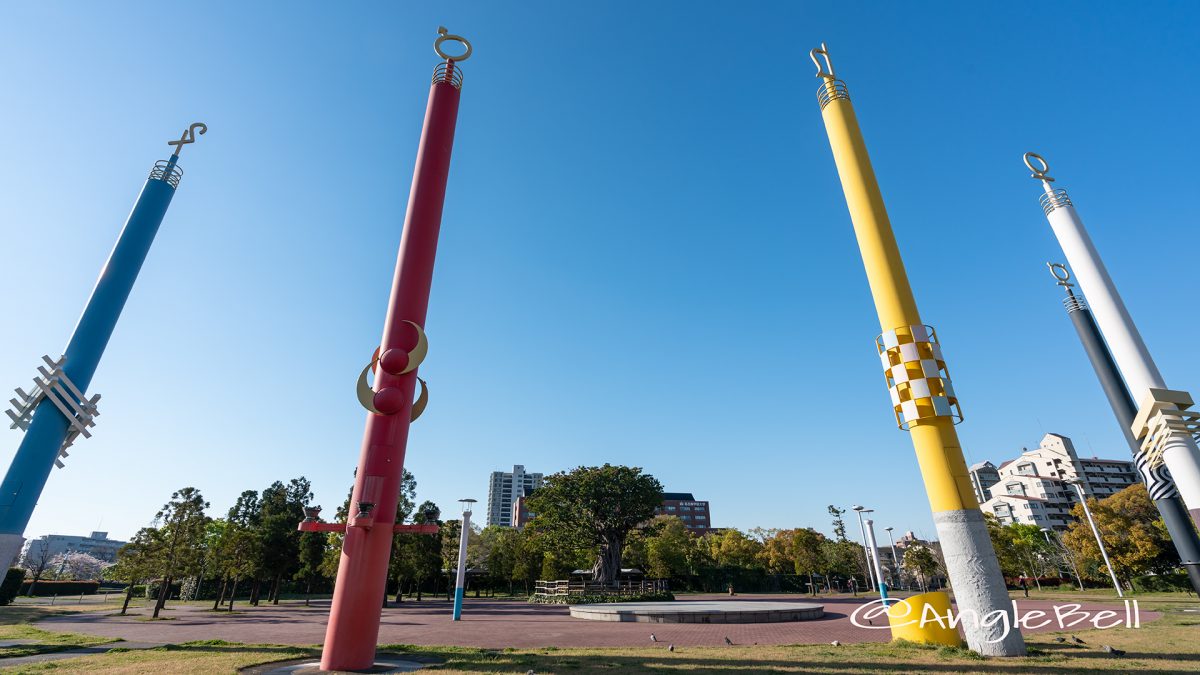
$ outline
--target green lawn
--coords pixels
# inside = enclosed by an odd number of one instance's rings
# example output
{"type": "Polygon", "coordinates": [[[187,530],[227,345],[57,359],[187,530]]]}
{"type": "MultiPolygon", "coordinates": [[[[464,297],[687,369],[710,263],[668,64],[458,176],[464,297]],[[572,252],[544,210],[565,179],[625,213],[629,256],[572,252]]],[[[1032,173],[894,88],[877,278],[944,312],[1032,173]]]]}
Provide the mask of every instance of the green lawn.
{"type": "MultiPolygon", "coordinates": [[[[1135,595],[1143,609],[1165,612],[1163,618],[1134,629],[1075,631],[1088,644],[1080,646],[1055,643],[1050,633],[1028,637],[1030,656],[1008,659],[986,659],[965,650],[901,644],[681,647],[670,653],[663,647],[567,649],[519,649],[497,650],[450,647],[383,646],[386,650],[437,657],[445,663],[427,668],[430,673],[484,673],[591,674],[708,673],[732,675],[766,673],[823,673],[839,675],[858,673],[983,673],[1083,675],[1100,672],[1197,673],[1200,669],[1200,612],[1187,612],[1200,608],[1200,602],[1183,594],[1156,593],[1135,595]],[[1125,657],[1112,657],[1099,648],[1104,643],[1129,652],[1125,657]]],[[[161,675],[165,673],[231,673],[242,667],[275,661],[316,656],[316,648],[203,641],[150,650],[114,650],[107,653],[1,670],[0,673],[58,672],[161,675]]],[[[21,624],[54,613],[71,612],[71,607],[54,608],[0,607],[0,635],[0,639],[39,639],[48,646],[94,644],[102,639],[81,635],[54,634],[21,624]]],[[[1031,598],[1069,602],[1114,600],[1112,591],[1062,592],[1031,592],[1031,598]]]]}

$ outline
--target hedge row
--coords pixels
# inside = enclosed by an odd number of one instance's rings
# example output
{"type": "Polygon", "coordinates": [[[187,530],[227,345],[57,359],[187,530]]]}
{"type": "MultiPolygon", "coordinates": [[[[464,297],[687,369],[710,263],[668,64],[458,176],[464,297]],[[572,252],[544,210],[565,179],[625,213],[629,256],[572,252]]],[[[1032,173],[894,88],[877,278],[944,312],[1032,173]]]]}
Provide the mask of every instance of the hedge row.
{"type": "Polygon", "coordinates": [[[42,597],[87,594],[96,594],[100,582],[94,581],[48,581],[38,581],[35,587],[31,581],[25,581],[20,588],[20,595],[29,595],[30,587],[34,586],[32,595],[42,597]]]}

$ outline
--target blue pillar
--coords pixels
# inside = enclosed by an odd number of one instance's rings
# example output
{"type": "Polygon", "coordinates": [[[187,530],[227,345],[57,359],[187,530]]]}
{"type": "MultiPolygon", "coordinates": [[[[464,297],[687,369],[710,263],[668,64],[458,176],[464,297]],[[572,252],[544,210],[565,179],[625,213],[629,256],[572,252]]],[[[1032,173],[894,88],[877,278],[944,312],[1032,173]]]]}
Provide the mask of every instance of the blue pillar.
{"type": "MultiPolygon", "coordinates": [[[[176,166],[179,154],[173,154],[169,160],[156,163],[137,200],[100,275],[64,353],[62,372],[78,391],[85,394],[178,185],[181,172],[176,166]]],[[[72,423],[57,405],[46,397],[34,409],[23,439],[0,486],[0,559],[0,566],[11,564],[19,552],[24,532],[60,451],[72,428],[72,423]]],[[[173,145],[193,142],[181,139],[173,145]]],[[[78,402],[79,397],[71,394],[71,398],[78,402]]]]}

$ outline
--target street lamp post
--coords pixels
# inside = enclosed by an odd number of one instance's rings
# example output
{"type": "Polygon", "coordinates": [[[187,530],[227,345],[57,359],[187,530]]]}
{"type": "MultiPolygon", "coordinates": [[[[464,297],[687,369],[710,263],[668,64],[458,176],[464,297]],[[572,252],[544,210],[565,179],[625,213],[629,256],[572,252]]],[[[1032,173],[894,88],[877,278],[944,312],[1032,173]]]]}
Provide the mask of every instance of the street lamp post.
{"type": "Polygon", "coordinates": [[[461,620],[461,615],[464,593],[465,572],[466,566],[468,540],[470,529],[470,520],[472,513],[472,506],[477,500],[468,498],[459,500],[462,505],[462,521],[456,577],[455,595],[452,620],[457,621],[461,620]]]}
{"type": "Polygon", "coordinates": [[[892,533],[895,528],[890,526],[884,529],[888,532],[890,547],[894,565],[893,584],[899,586],[899,582],[901,578],[899,564],[892,533]]]}
{"type": "Polygon", "coordinates": [[[1108,570],[1115,589],[1119,597],[1124,598],[1123,593],[1107,554],[1105,546],[1098,528],[1093,519],[1084,494],[1080,482],[1078,479],[1066,481],[1074,487],[1079,495],[1080,501],[1087,520],[1092,530],[1100,550],[1103,559],[1108,570]]]}
{"type": "Polygon", "coordinates": [[[863,514],[873,512],[873,509],[867,509],[860,505],[856,505],[851,508],[858,514],[863,542],[863,546],[869,580],[872,586],[876,586],[877,582],[874,577],[874,573],[872,567],[872,557],[869,551],[866,531],[863,520],[863,514]]]}
{"type": "Polygon", "coordinates": [[[865,522],[867,535],[870,547],[876,554],[872,556],[874,563],[874,570],[877,580],[877,588],[880,594],[882,600],[886,601],[888,597],[887,592],[887,584],[884,582],[878,554],[875,535],[873,527],[873,520],[867,519],[865,522]]]}

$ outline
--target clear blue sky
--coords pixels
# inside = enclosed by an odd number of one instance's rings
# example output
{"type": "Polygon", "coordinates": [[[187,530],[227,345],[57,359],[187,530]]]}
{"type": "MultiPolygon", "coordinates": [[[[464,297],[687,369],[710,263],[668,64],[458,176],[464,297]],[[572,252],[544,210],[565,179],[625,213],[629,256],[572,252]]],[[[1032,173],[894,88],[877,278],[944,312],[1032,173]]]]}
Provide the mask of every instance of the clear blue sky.
{"type": "MultiPolygon", "coordinates": [[[[519,464],[543,473],[603,461],[643,466],[671,489],[711,500],[715,526],[828,527],[826,504],[875,506],[880,525],[934,534],[909,438],[894,427],[873,344],[878,325],[817,105],[809,49],[824,40],[850,88],[925,319],[939,330],[967,419],[960,429],[969,461],[1007,459],[1051,430],[1074,438],[1082,454],[1124,458],[1128,453],[1043,264],[1061,258],[1020,158],[1026,149],[1042,152],[1077,203],[1171,387],[1200,389],[1194,313],[1198,72],[1198,5],[1191,3],[515,3],[210,3],[201,9],[161,3],[75,3],[4,3],[0,23],[5,102],[0,108],[0,272],[4,289],[0,386],[27,386],[42,353],[60,353],[150,166],[190,121],[205,121],[211,131],[183,153],[184,179],[92,386],[103,398],[98,428],[53,475],[27,533],[106,531],[123,538],[145,524],[174,489],[194,484],[222,515],[240,491],[304,474],[329,511],[345,498],[365,421],[353,383],[379,340],[440,23],[472,39],[428,323],[431,406],[412,431],[407,462],[424,497],[450,510],[458,497],[486,498],[488,472],[519,464]]],[[[20,434],[3,429],[0,462],[6,467],[20,434]]]]}

